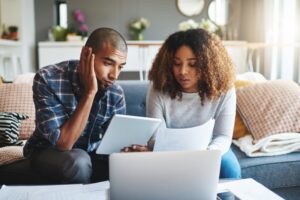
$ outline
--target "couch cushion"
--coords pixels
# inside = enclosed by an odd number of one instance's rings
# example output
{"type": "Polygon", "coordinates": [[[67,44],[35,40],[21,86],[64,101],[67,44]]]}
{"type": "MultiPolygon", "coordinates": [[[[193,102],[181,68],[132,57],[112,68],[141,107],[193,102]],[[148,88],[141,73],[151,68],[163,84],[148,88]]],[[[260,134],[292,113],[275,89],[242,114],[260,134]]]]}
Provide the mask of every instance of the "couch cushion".
{"type": "Polygon", "coordinates": [[[20,134],[20,138],[21,140],[28,139],[33,132],[35,128],[35,109],[33,101],[33,95],[32,88],[31,84],[2,84],[4,85],[0,85],[0,111],[3,112],[15,112],[21,114],[25,114],[29,116],[29,119],[21,121],[20,134]]]}
{"type": "Polygon", "coordinates": [[[0,166],[2,165],[11,163],[15,161],[24,159],[23,154],[23,146],[5,146],[0,148],[0,166]]]}
{"type": "Polygon", "coordinates": [[[300,178],[299,180],[300,172],[300,152],[296,152],[288,154],[278,156],[258,157],[249,157],[242,152],[239,148],[232,144],[232,149],[238,159],[241,166],[242,172],[242,178],[252,178],[261,183],[267,187],[272,189],[275,188],[280,188],[289,187],[300,186],[300,178]]]}
{"type": "Polygon", "coordinates": [[[126,114],[129,115],[141,116],[145,116],[146,112],[146,97],[148,89],[149,83],[150,82],[144,81],[118,81],[119,85],[120,84],[124,91],[125,95],[126,107],[127,109],[126,114]]]}
{"type": "Polygon", "coordinates": [[[277,80],[262,83],[258,83],[250,86],[237,89],[237,107],[238,111],[249,131],[253,136],[255,141],[268,136],[279,133],[292,132],[300,132],[300,92],[300,87],[295,83],[291,81],[277,80]]]}

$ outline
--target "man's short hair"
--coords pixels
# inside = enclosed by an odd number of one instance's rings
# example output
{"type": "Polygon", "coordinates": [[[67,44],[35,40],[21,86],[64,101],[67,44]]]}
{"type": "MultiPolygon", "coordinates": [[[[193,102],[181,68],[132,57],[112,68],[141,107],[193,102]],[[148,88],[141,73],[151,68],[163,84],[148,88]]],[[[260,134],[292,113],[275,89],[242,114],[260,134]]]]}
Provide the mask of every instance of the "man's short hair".
{"type": "Polygon", "coordinates": [[[120,51],[123,52],[127,52],[127,46],[126,41],[122,35],[117,31],[113,29],[104,27],[103,28],[99,28],[93,31],[89,37],[85,45],[86,46],[91,47],[93,50],[93,52],[97,52],[103,50],[103,48],[107,46],[108,44],[115,49],[120,51]]]}

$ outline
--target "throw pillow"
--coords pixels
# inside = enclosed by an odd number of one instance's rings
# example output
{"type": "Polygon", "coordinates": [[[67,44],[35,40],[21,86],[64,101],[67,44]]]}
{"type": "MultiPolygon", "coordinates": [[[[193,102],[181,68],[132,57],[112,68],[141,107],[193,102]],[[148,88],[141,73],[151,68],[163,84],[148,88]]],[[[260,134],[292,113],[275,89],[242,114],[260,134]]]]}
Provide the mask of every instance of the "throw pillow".
{"type": "Polygon", "coordinates": [[[35,128],[35,109],[33,101],[33,99],[32,84],[4,84],[0,85],[0,112],[13,112],[25,114],[29,116],[29,119],[23,120],[21,121],[20,134],[20,138],[21,140],[25,140],[29,138],[33,132],[35,128]]]}
{"type": "Polygon", "coordinates": [[[254,138],[254,142],[256,142],[260,139],[275,134],[289,132],[300,132],[300,86],[291,81],[280,80],[276,80],[257,84],[243,88],[237,89],[237,109],[247,128],[254,138]]]}
{"type": "Polygon", "coordinates": [[[16,113],[12,113],[0,112],[0,147],[12,145],[20,145],[23,143],[19,141],[19,132],[20,120],[23,120],[28,118],[28,116],[27,115],[23,115],[16,113]]]}
{"type": "MultiPolygon", "coordinates": [[[[249,134],[246,127],[243,122],[238,112],[236,112],[235,121],[234,129],[233,134],[233,139],[239,139],[239,138],[244,136],[248,134],[249,134]]],[[[254,83],[250,81],[240,80],[236,80],[235,83],[235,87],[236,89],[248,86],[255,84],[254,83]]]]}

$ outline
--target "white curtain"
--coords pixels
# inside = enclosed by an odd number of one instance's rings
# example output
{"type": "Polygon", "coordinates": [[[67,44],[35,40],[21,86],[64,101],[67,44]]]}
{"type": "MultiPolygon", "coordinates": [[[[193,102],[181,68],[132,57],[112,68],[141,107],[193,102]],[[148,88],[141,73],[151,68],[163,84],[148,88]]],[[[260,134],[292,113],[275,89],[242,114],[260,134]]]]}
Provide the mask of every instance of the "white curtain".
{"type": "Polygon", "coordinates": [[[282,79],[293,80],[300,83],[300,58],[300,47],[299,43],[300,39],[299,34],[300,25],[299,20],[299,2],[296,0],[264,0],[264,32],[265,36],[264,41],[267,44],[264,50],[263,60],[263,66],[260,72],[264,74],[268,79],[282,79]]]}

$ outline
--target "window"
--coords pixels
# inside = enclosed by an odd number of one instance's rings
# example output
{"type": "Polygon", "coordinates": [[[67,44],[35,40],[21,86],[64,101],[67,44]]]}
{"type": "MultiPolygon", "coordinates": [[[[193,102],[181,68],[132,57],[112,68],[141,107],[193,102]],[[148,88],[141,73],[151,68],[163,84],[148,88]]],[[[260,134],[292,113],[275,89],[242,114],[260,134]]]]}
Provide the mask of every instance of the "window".
{"type": "Polygon", "coordinates": [[[67,28],[68,24],[67,17],[67,5],[66,1],[58,0],[56,2],[57,21],[57,23],[56,24],[62,27],[67,28]]]}

